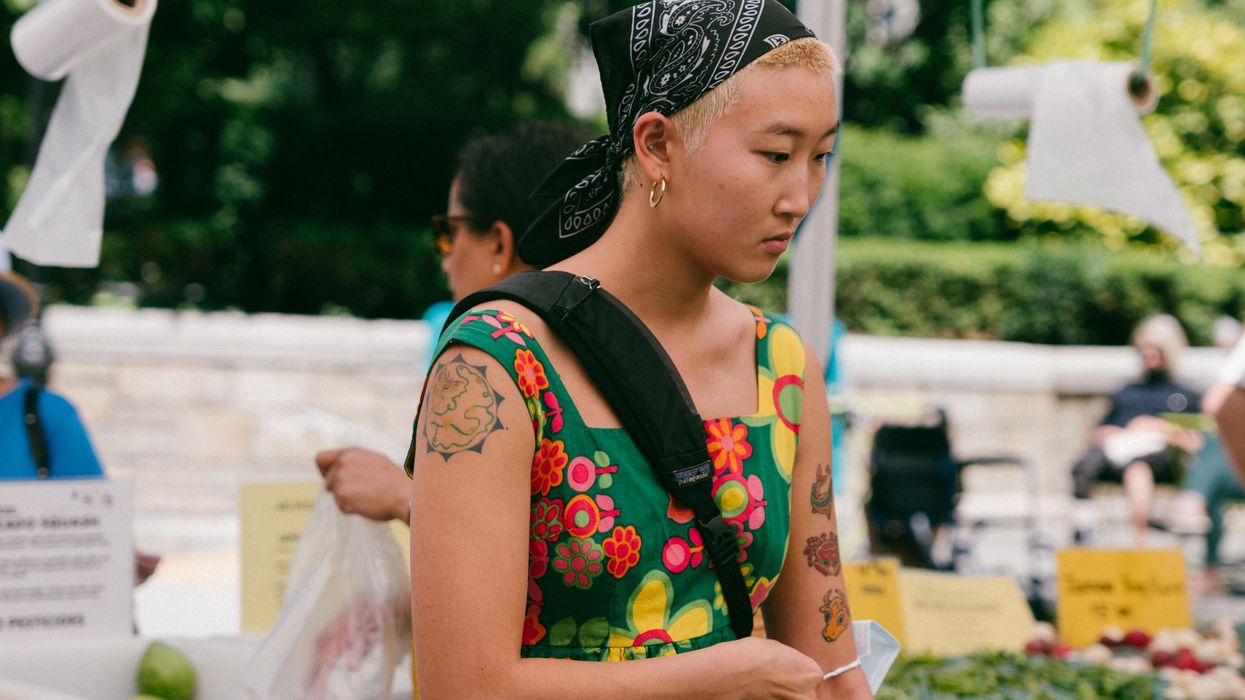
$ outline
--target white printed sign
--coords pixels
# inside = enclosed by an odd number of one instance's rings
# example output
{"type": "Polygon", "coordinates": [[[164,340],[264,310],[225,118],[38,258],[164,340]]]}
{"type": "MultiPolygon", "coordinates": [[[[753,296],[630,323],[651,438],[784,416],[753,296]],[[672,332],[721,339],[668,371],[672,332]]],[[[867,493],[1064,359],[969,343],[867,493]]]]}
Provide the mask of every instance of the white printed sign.
{"type": "Polygon", "coordinates": [[[132,541],[132,486],[130,482],[98,479],[0,482],[0,645],[60,636],[133,634],[131,611],[134,568],[132,541]]]}

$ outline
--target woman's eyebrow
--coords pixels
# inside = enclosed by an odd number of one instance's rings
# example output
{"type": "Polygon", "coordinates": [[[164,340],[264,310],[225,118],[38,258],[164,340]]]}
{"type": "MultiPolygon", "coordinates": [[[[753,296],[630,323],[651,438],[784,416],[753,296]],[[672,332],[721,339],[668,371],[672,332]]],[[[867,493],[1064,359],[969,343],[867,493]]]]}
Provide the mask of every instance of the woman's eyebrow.
{"type": "MultiPolygon", "coordinates": [[[[802,130],[794,126],[781,122],[775,122],[758,131],[759,134],[770,135],[787,136],[797,138],[801,138],[806,135],[802,130]]],[[[818,139],[823,139],[837,133],[841,124],[837,122],[824,132],[818,139]]]]}

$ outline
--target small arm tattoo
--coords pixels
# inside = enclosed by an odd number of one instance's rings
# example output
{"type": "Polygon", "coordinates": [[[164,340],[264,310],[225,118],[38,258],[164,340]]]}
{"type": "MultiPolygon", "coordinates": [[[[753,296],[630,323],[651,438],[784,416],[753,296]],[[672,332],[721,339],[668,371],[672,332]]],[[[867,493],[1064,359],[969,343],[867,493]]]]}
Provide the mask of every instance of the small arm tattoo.
{"type": "Polygon", "coordinates": [[[841,564],[838,540],[835,532],[831,531],[808,538],[804,552],[808,565],[825,576],[839,575],[841,571],[841,564]]]}
{"type": "Polygon", "coordinates": [[[825,625],[822,631],[823,638],[828,642],[832,642],[838,639],[850,626],[850,616],[845,593],[839,589],[830,589],[823,598],[823,604],[819,610],[824,615],[825,625]]]}
{"type": "Polygon", "coordinates": [[[467,451],[482,452],[484,441],[490,434],[504,429],[499,417],[500,396],[493,390],[485,376],[486,367],[468,364],[461,355],[441,364],[433,375],[428,396],[428,418],[424,428],[428,452],[439,453],[446,461],[456,454],[467,451]]]}
{"type": "Polygon", "coordinates": [[[811,489],[810,502],[813,514],[823,514],[831,518],[833,514],[833,493],[831,477],[832,469],[830,465],[817,464],[815,479],[811,489]]]}

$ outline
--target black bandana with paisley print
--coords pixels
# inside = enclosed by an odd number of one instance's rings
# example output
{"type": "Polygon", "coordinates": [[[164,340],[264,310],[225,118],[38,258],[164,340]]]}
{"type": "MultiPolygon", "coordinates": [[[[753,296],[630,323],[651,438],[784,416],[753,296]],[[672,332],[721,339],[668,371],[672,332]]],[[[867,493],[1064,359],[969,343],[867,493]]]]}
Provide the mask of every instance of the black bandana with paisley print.
{"type": "Polygon", "coordinates": [[[654,111],[669,116],[685,108],[762,55],[789,41],[815,35],[776,0],[648,0],[632,8],[609,16],[591,24],[592,42],[606,101],[610,133],[587,143],[572,154],[542,183],[533,196],[552,202],[517,242],[519,255],[526,262],[543,268],[587,248],[602,235],[615,216],[621,196],[617,173],[622,161],[634,151],[632,129],[638,116],[654,111]]]}

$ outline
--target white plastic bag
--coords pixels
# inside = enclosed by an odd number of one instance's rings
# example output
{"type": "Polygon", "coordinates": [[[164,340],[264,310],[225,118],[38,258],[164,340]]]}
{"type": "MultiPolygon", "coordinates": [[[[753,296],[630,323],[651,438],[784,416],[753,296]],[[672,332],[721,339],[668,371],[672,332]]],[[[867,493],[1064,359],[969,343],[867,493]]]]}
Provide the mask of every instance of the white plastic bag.
{"type": "Polygon", "coordinates": [[[395,668],[410,650],[410,586],[403,556],[387,525],[339,512],[331,495],[322,490],[309,517],[294,554],[279,618],[239,680],[242,697],[252,700],[388,700],[395,668]]]}

